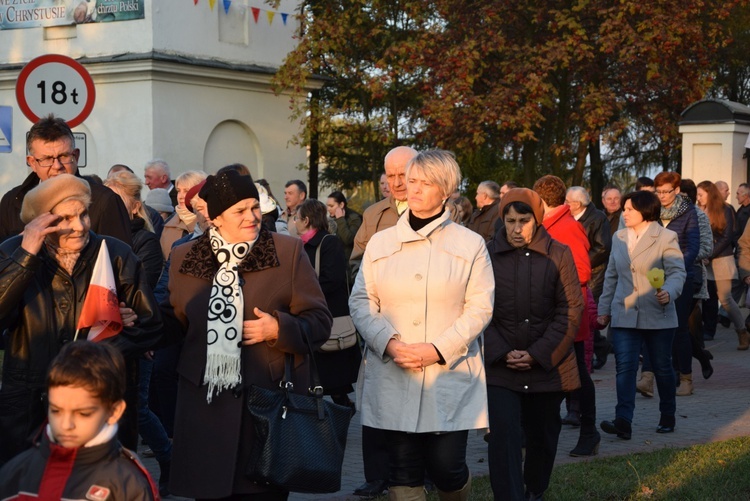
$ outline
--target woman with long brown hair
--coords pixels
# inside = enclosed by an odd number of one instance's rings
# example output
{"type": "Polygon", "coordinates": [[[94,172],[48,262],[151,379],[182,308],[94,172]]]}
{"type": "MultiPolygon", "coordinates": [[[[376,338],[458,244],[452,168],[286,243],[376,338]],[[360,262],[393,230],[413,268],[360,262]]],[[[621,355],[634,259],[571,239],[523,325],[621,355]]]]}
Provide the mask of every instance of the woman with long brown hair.
{"type": "Polygon", "coordinates": [[[734,214],[732,208],[724,202],[723,198],[714,183],[710,181],[703,181],[697,185],[697,206],[708,215],[713,235],[714,248],[707,266],[709,300],[704,302],[703,309],[704,328],[708,325],[708,333],[711,337],[710,329],[713,324],[714,333],[718,312],[717,299],[728,313],[738,335],[738,350],[747,350],[750,346],[750,336],[745,326],[744,320],[737,304],[731,294],[731,280],[739,278],[733,254],[732,238],[734,229],[734,214]]]}

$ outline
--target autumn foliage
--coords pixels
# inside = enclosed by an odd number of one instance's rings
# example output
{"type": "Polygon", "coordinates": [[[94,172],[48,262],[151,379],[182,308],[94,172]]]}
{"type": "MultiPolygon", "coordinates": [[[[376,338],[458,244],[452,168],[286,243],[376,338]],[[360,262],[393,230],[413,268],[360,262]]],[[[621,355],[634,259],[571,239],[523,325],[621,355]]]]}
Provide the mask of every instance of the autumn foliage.
{"type": "Polygon", "coordinates": [[[593,185],[604,181],[605,171],[596,161],[602,146],[615,150],[619,141],[632,141],[637,148],[651,148],[662,167],[673,168],[679,143],[677,124],[681,111],[708,92],[717,65],[716,54],[731,41],[726,28],[732,9],[746,8],[744,1],[690,0],[673,1],[591,0],[439,0],[427,1],[385,0],[305,1],[301,11],[302,28],[299,47],[290,54],[276,77],[277,86],[303,91],[306,80],[316,76],[324,82],[315,99],[293,110],[303,121],[302,143],[318,136],[321,155],[328,164],[325,175],[346,187],[380,175],[384,151],[395,145],[405,143],[451,149],[472,165],[486,163],[486,170],[468,173],[470,177],[510,176],[528,184],[541,173],[556,173],[574,184],[581,184],[589,161],[593,185]]]}

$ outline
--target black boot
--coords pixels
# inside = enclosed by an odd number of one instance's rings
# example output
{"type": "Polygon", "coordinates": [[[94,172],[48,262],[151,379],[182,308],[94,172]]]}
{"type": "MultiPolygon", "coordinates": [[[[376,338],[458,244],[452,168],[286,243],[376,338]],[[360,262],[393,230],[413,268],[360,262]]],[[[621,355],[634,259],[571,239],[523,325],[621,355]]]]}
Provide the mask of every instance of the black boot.
{"type": "Polygon", "coordinates": [[[657,433],[670,433],[674,432],[675,428],[676,421],[674,415],[666,415],[662,414],[660,418],[659,424],[656,430],[657,433]]]}
{"type": "Polygon", "coordinates": [[[709,379],[714,371],[712,365],[710,361],[713,357],[710,351],[703,349],[701,355],[698,359],[700,363],[704,379],[709,379]]]}
{"type": "Polygon", "coordinates": [[[603,432],[610,434],[616,434],[620,438],[626,440],[630,440],[632,436],[632,431],[631,424],[620,417],[614,419],[614,421],[603,421],[599,424],[603,432]]]}
{"type": "Polygon", "coordinates": [[[581,422],[580,405],[579,396],[576,391],[568,394],[568,411],[565,417],[561,419],[562,424],[577,427],[581,426],[581,422]]]}
{"type": "Polygon", "coordinates": [[[582,425],[577,444],[574,449],[570,451],[569,455],[572,457],[585,457],[597,455],[601,440],[601,436],[593,424],[588,425],[582,423],[582,425]]]}
{"type": "Polygon", "coordinates": [[[158,462],[160,469],[160,475],[158,483],[158,487],[159,493],[161,497],[165,497],[170,495],[169,488],[168,490],[170,476],[171,460],[169,461],[162,461],[158,462]]]}

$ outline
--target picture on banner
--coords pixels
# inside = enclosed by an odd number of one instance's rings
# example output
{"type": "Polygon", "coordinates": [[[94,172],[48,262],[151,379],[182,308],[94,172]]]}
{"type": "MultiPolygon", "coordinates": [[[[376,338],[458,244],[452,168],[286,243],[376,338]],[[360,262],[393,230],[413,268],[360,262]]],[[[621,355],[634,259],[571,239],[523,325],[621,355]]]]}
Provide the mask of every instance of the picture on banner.
{"type": "Polygon", "coordinates": [[[144,19],[144,9],[145,0],[0,0],[0,30],[69,25],[144,19]]]}

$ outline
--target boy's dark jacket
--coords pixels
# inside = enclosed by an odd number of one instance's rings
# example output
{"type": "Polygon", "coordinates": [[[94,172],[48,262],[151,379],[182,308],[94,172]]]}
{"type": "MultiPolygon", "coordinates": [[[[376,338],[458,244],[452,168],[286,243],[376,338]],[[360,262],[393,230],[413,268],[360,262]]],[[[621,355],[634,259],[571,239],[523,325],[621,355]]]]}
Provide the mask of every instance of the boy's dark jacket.
{"type": "Polygon", "coordinates": [[[151,501],[160,499],[152,479],[133,453],[120,445],[116,438],[99,445],[74,449],[64,448],[50,442],[44,431],[32,448],[21,453],[0,469],[0,497],[3,501],[39,499],[85,499],[93,501],[151,501]]]}

